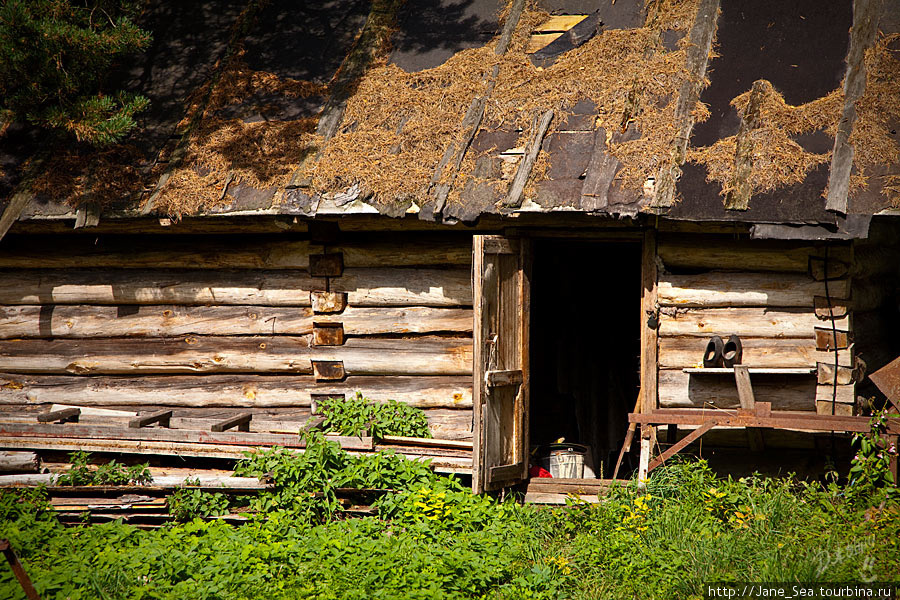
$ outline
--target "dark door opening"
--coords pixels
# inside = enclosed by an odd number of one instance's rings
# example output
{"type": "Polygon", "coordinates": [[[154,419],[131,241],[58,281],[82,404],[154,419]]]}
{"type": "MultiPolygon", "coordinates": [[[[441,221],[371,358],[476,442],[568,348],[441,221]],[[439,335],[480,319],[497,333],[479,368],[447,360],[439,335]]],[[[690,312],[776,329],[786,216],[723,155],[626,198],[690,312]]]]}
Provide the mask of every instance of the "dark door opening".
{"type": "Polygon", "coordinates": [[[641,248],[639,243],[615,243],[595,241],[535,240],[531,281],[530,392],[530,440],[532,449],[556,442],[560,438],[590,447],[585,462],[585,477],[610,478],[627,429],[627,415],[634,407],[640,383],[640,322],[641,248]]]}

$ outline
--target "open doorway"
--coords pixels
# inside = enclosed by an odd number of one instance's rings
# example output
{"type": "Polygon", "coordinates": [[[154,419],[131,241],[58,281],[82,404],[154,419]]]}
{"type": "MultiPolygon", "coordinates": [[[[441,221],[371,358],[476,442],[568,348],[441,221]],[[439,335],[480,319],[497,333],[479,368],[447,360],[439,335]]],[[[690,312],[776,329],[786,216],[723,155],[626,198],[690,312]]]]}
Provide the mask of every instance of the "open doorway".
{"type": "Polygon", "coordinates": [[[530,351],[530,407],[529,432],[532,449],[544,447],[560,439],[588,447],[584,477],[609,478],[626,433],[628,413],[633,410],[640,383],[640,329],[639,325],[641,270],[641,248],[639,243],[537,239],[534,243],[531,280],[530,351]]]}

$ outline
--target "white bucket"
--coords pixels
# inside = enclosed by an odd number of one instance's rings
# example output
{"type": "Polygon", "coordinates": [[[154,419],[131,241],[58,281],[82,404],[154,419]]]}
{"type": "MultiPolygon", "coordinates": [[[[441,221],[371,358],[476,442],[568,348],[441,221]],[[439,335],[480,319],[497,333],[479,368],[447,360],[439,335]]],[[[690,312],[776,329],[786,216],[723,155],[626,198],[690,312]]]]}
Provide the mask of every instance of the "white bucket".
{"type": "Polygon", "coordinates": [[[543,457],[540,462],[543,467],[548,470],[553,478],[576,479],[584,478],[585,464],[585,456],[587,452],[587,447],[579,444],[552,444],[549,450],[549,456],[543,457]]]}

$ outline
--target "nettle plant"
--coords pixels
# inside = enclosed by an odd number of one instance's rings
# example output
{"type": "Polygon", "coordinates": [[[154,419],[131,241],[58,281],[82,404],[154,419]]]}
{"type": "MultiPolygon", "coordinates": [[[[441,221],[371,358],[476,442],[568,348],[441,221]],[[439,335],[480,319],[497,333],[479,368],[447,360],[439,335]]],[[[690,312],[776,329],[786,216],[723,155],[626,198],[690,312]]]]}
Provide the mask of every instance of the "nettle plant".
{"type": "Polygon", "coordinates": [[[144,485],[152,481],[148,463],[129,466],[117,462],[113,460],[94,469],[89,466],[90,454],[82,451],[76,451],[69,454],[71,465],[70,469],[56,478],[56,485],[63,486],[119,485],[144,485]]]}
{"type": "Polygon", "coordinates": [[[900,495],[896,482],[890,470],[890,463],[893,457],[897,457],[900,450],[896,447],[896,443],[890,442],[886,433],[886,422],[889,417],[897,417],[897,415],[888,414],[887,408],[874,412],[870,421],[870,431],[866,433],[858,433],[853,436],[853,444],[858,445],[859,449],[852,460],[849,475],[849,495],[854,496],[865,496],[878,489],[882,489],[890,496],[896,496],[900,495]]]}
{"type": "Polygon", "coordinates": [[[322,429],[346,435],[370,435],[378,440],[386,435],[428,438],[432,437],[429,429],[426,415],[421,409],[393,400],[382,403],[374,402],[364,397],[361,392],[357,392],[352,398],[330,397],[319,402],[319,407],[325,419],[322,429]]]}

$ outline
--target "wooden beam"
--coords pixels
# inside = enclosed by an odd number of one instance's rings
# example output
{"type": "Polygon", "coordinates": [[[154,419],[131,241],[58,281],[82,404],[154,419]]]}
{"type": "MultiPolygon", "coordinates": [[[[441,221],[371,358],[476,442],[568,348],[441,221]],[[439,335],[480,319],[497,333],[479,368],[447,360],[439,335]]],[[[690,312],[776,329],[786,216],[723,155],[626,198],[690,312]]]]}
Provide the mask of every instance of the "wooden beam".
{"type": "MultiPolygon", "coordinates": [[[[137,241],[128,236],[107,236],[98,245],[86,236],[68,238],[66,246],[29,243],[25,240],[0,247],[0,268],[27,268],[64,269],[91,268],[151,269],[181,269],[188,265],[195,269],[274,270],[309,270],[311,256],[317,256],[318,247],[307,241],[273,241],[263,236],[246,239],[240,245],[222,241],[201,243],[166,240],[137,241]]],[[[329,247],[329,254],[342,254],[344,268],[368,268],[430,266],[469,266],[471,259],[469,250],[462,238],[438,238],[413,235],[395,241],[373,241],[349,242],[329,247]]]]}
{"type": "Polygon", "coordinates": [[[463,375],[472,372],[472,341],[467,338],[424,337],[409,339],[351,338],[342,346],[310,347],[306,337],[281,336],[259,337],[188,337],[183,338],[47,340],[0,340],[0,372],[96,375],[112,375],[199,373],[285,373],[308,374],[313,372],[312,361],[344,361],[347,375],[463,375]]]}
{"type": "Polygon", "coordinates": [[[657,266],[657,244],[656,231],[651,229],[646,231],[642,247],[642,260],[641,279],[642,277],[640,326],[641,346],[641,411],[647,413],[655,409],[658,404],[658,329],[653,325],[658,314],[657,303],[658,299],[657,286],[658,279],[657,266]]]}
{"type": "MultiPolygon", "coordinates": [[[[747,271],[751,267],[755,271],[794,273],[809,273],[809,256],[819,256],[822,252],[814,245],[799,245],[794,242],[762,241],[758,240],[736,240],[719,237],[707,239],[702,243],[698,243],[697,237],[680,234],[671,234],[659,239],[659,255],[667,269],[682,268],[747,271]]],[[[850,251],[848,246],[832,246],[829,250],[830,259],[850,262],[850,251]]]]}
{"type": "Polygon", "coordinates": [[[347,307],[347,294],[343,292],[314,291],[310,293],[310,303],[315,314],[340,313],[347,307]]]}
{"type": "Polygon", "coordinates": [[[875,41],[882,4],[879,0],[856,0],[853,4],[853,24],[850,30],[849,48],[846,60],[847,69],[843,84],[844,107],[834,138],[831,167],[829,171],[829,181],[827,186],[826,209],[843,214],[848,213],[850,178],[854,160],[854,148],[850,140],[856,118],[856,103],[864,95],[866,83],[865,52],[875,41]]]}
{"type": "MultiPolygon", "coordinates": [[[[782,308],[787,307],[808,308],[814,305],[816,297],[825,295],[825,283],[800,273],[765,273],[712,271],[698,274],[661,274],[659,285],[659,301],[662,306],[693,307],[765,307],[782,308]]],[[[849,278],[827,282],[831,299],[848,298],[850,294],[849,278]]]]}
{"type": "Polygon", "coordinates": [[[5,473],[36,473],[40,468],[40,459],[36,453],[32,452],[12,452],[0,451],[0,472],[5,473]]]}
{"type": "Polygon", "coordinates": [[[245,412],[223,420],[211,426],[210,431],[215,432],[223,432],[236,427],[241,432],[249,432],[250,428],[250,423],[254,414],[249,412],[245,412]]]}
{"type": "MultiPolygon", "coordinates": [[[[292,448],[304,448],[306,443],[294,434],[210,432],[206,431],[147,428],[125,428],[68,424],[64,425],[41,425],[0,423],[0,446],[4,437],[48,437],[88,439],[183,442],[222,445],[275,445],[292,448]]],[[[340,443],[344,448],[363,450],[371,450],[373,446],[372,438],[337,436],[328,437],[340,443]]]]}
{"type": "Polygon", "coordinates": [[[46,404],[76,405],[86,407],[123,406],[218,407],[266,408],[281,407],[309,407],[313,397],[349,395],[361,390],[373,401],[383,402],[392,399],[422,408],[472,409],[472,380],[470,375],[454,376],[351,376],[342,382],[316,382],[311,375],[157,375],[126,377],[90,376],[55,376],[20,374],[0,374],[0,406],[46,404]]]}
{"type": "Polygon", "coordinates": [[[457,333],[468,334],[472,329],[472,310],[467,308],[423,307],[349,307],[339,314],[327,313],[318,315],[309,307],[209,306],[152,305],[138,306],[128,305],[108,306],[86,305],[19,305],[15,306],[0,306],[0,339],[23,338],[48,338],[175,337],[191,335],[212,336],[258,335],[314,335],[318,329],[341,327],[345,336],[365,336],[386,334],[457,333]]]}
{"type": "MultiPolygon", "coordinates": [[[[790,429],[804,431],[828,431],[867,432],[870,428],[868,417],[848,417],[825,415],[805,412],[783,411],[771,411],[767,417],[757,414],[718,410],[678,409],[660,409],[649,415],[629,413],[629,422],[658,424],[676,423],[680,425],[699,426],[713,421],[714,426],[729,427],[758,427],[778,429],[790,429]]],[[[888,419],[886,424],[889,433],[900,432],[900,419],[888,419]]]]}
{"type": "Polygon", "coordinates": [[[311,254],[309,257],[309,272],[312,277],[340,277],[344,269],[343,254],[339,252],[333,252],[325,254],[311,254]]]}
{"type": "Polygon", "coordinates": [[[735,139],[736,148],[733,168],[724,202],[725,210],[748,210],[753,187],[752,177],[754,146],[753,132],[760,126],[761,118],[761,107],[766,92],[770,84],[764,80],[756,80],[752,85],[747,106],[741,116],[739,129],[735,139]]]}
{"type": "Polygon", "coordinates": [[[39,596],[24,568],[18,558],[14,550],[7,539],[0,539],[0,550],[4,555],[15,577],[28,600],[40,600],[39,596]]]}
{"type": "Polygon", "coordinates": [[[667,460],[679,452],[714,427],[714,423],[710,421],[701,425],[689,433],[683,438],[668,449],[650,463],[647,468],[648,473],[664,463],[667,460]]]}
{"type": "Polygon", "coordinates": [[[706,71],[711,52],[716,29],[719,9],[719,0],[700,0],[689,36],[691,43],[687,48],[682,82],[678,95],[674,112],[673,123],[676,132],[672,141],[670,154],[660,168],[656,181],[656,191],[651,204],[652,208],[668,208],[674,204],[676,183],[686,156],[686,152],[694,122],[695,109],[702,89],[707,85],[706,71]]]}
{"type": "MultiPolygon", "coordinates": [[[[718,375],[693,375],[677,370],[660,370],[659,375],[659,406],[663,408],[734,408],[740,405],[733,374],[729,373],[718,375]]],[[[811,411],[815,410],[816,382],[813,374],[803,376],[754,376],[754,395],[757,402],[771,402],[773,406],[780,410],[806,410],[811,411]]]]}
{"type": "Polygon", "coordinates": [[[66,409],[56,410],[39,414],[36,420],[40,423],[63,423],[71,421],[78,422],[81,412],[79,408],[68,408],[66,409]]]}
{"type": "Polygon", "coordinates": [[[485,384],[489,387],[493,387],[519,385],[523,383],[524,379],[522,370],[494,370],[485,372],[485,384]]]}
{"type": "MultiPolygon", "coordinates": [[[[208,271],[174,270],[170,271],[132,270],[114,272],[86,270],[25,270],[0,271],[0,304],[8,305],[71,304],[99,304],[104,305],[135,304],[311,306],[310,292],[325,289],[325,280],[308,276],[305,272],[287,271],[208,271]]],[[[346,294],[347,301],[355,306],[472,306],[472,295],[469,269],[363,268],[345,270],[343,276],[332,281],[331,292],[346,294]]]]}
{"type": "Polygon", "coordinates": [[[162,427],[169,427],[173,411],[171,410],[161,410],[137,417],[129,421],[128,427],[132,429],[139,429],[157,423],[162,427]]]}
{"type": "Polygon", "coordinates": [[[3,212],[0,216],[0,241],[5,235],[20,216],[34,196],[30,191],[17,191],[10,199],[3,212]]]}
{"type": "MultiPolygon", "coordinates": [[[[814,368],[818,362],[827,362],[833,364],[835,357],[833,352],[816,350],[815,339],[799,338],[771,338],[741,337],[743,358],[742,362],[752,368],[814,368]]],[[[708,339],[694,336],[681,336],[677,337],[660,337],[659,342],[659,360],[660,368],[669,369],[696,367],[701,361],[708,339]]],[[[851,348],[838,351],[838,359],[841,366],[853,367],[853,353],[851,348]]]]}
{"type": "MultiPolygon", "coordinates": [[[[749,369],[746,365],[734,365],[734,374],[740,405],[742,409],[749,410],[755,410],[756,404],[751,381],[749,369]]],[[[762,433],[758,428],[748,428],[747,432],[750,449],[756,452],[762,451],[765,448],[762,433]]],[[[764,403],[769,407],[768,410],[771,411],[771,403],[764,403]]]]}
{"type": "MultiPolygon", "coordinates": [[[[824,323],[817,317],[812,309],[788,309],[772,310],[764,308],[718,308],[698,309],[688,308],[672,313],[663,312],[660,316],[660,335],[665,337],[672,336],[688,336],[707,337],[713,335],[725,336],[733,334],[743,337],[802,338],[811,339],[815,337],[815,329],[824,323]]],[[[846,331],[850,324],[848,316],[835,321],[836,328],[846,331]]]]}
{"type": "Polygon", "coordinates": [[[543,141],[547,133],[554,114],[553,110],[548,110],[541,116],[540,120],[535,119],[532,136],[529,142],[524,155],[518,166],[503,205],[507,208],[515,208],[520,207],[525,187],[542,146],[543,141]]]}

